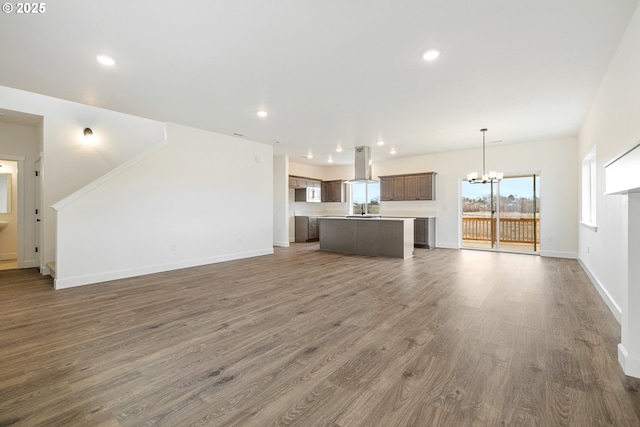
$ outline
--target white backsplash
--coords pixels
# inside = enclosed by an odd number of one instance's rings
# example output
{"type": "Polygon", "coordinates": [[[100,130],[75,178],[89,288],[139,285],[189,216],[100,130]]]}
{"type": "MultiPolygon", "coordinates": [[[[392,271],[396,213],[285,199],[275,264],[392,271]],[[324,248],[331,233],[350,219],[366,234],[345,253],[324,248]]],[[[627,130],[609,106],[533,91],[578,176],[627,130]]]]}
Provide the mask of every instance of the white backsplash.
{"type": "Polygon", "coordinates": [[[385,202],[383,201],[380,208],[382,216],[407,217],[435,217],[437,212],[436,206],[437,206],[435,201],[395,201],[385,202]]]}

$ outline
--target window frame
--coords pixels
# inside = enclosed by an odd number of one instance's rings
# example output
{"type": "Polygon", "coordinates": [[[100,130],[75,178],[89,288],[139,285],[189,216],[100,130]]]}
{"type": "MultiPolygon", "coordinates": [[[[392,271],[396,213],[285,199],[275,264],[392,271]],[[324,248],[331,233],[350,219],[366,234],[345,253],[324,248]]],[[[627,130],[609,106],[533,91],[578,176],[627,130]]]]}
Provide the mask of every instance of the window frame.
{"type": "Polygon", "coordinates": [[[349,215],[379,215],[380,199],[380,182],[355,182],[353,183],[349,183],[348,201],[349,205],[349,215]],[[363,203],[364,207],[364,213],[359,212],[354,214],[354,203],[355,205],[354,196],[354,185],[365,185],[365,197],[366,203],[363,203]],[[370,205],[372,205],[371,201],[369,194],[369,185],[378,185],[378,192],[377,190],[378,197],[378,212],[374,213],[370,213],[370,205]]]}
{"type": "Polygon", "coordinates": [[[580,224],[596,232],[597,228],[596,192],[597,182],[596,152],[595,147],[582,159],[581,180],[581,215],[580,224]]]}

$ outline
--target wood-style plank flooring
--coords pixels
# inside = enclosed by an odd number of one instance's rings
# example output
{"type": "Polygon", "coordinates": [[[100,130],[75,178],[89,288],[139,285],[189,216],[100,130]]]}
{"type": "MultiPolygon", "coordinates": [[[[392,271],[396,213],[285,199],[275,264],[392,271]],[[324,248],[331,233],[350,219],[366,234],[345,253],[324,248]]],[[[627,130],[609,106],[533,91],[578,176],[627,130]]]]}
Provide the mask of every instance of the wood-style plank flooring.
{"type": "Polygon", "coordinates": [[[620,328],[576,261],[524,255],[452,250],[416,250],[415,258],[404,260],[343,255],[318,251],[318,243],[276,249],[275,255],[235,261],[58,291],[53,291],[51,278],[40,276],[36,270],[0,271],[0,426],[265,426],[288,425],[313,426],[640,426],[640,381],[624,376],[616,360],[620,328]]]}

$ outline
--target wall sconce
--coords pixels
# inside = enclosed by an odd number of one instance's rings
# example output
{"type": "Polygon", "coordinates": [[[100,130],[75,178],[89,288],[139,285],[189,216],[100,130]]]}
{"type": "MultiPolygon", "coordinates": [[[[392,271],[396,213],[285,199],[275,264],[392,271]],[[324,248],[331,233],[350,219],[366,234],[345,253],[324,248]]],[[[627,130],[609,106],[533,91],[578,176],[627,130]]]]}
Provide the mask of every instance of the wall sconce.
{"type": "Polygon", "coordinates": [[[94,135],[92,129],[91,129],[87,127],[83,131],[85,143],[89,144],[93,143],[94,135]]]}

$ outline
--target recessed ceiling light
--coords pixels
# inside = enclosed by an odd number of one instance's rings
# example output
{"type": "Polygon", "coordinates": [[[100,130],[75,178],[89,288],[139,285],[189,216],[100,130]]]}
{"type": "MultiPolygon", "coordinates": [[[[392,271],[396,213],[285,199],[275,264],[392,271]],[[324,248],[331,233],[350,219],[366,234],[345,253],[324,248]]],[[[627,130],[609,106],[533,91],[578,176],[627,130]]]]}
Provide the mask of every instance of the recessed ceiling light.
{"type": "Polygon", "coordinates": [[[379,140],[377,143],[378,146],[380,146],[384,145],[384,141],[383,140],[379,140]]]}
{"type": "Polygon", "coordinates": [[[440,53],[439,51],[434,49],[430,49],[430,50],[425,51],[423,55],[423,59],[427,61],[431,61],[434,60],[439,57],[440,53]]]}
{"type": "Polygon", "coordinates": [[[343,151],[344,150],[340,147],[337,147],[336,150],[336,152],[340,152],[339,153],[343,151]]]}
{"type": "Polygon", "coordinates": [[[115,65],[115,60],[112,58],[108,56],[102,55],[98,55],[97,58],[98,62],[106,66],[111,66],[115,65]]]}
{"type": "Polygon", "coordinates": [[[330,157],[329,156],[328,163],[333,163],[333,159],[330,157]]]}
{"type": "Polygon", "coordinates": [[[263,110],[259,111],[258,110],[257,114],[259,117],[264,118],[268,116],[268,112],[263,110]]]}
{"type": "Polygon", "coordinates": [[[390,154],[395,155],[396,153],[395,147],[394,149],[393,147],[390,151],[390,154]]]}

